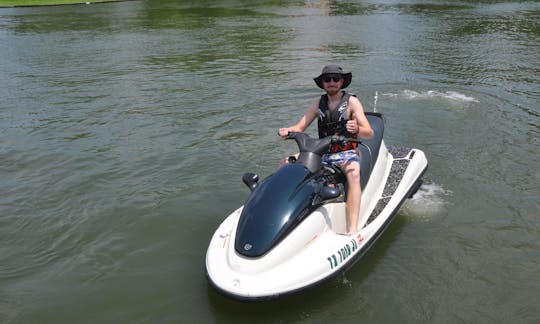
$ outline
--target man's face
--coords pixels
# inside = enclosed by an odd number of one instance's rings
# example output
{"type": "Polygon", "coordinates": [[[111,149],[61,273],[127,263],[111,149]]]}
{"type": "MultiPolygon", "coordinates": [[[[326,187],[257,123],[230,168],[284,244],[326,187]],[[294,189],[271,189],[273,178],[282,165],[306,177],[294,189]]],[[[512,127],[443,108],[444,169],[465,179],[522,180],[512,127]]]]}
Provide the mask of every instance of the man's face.
{"type": "Polygon", "coordinates": [[[324,90],[329,94],[327,95],[334,95],[338,93],[340,91],[344,81],[340,74],[327,74],[322,77],[322,82],[324,90]]]}

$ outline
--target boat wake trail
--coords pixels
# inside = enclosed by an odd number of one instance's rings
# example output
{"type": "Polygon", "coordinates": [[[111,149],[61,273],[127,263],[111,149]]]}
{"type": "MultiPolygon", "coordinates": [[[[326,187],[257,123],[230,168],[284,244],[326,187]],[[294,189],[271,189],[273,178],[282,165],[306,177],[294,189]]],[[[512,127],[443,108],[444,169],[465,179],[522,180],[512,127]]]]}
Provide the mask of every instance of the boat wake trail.
{"type": "Polygon", "coordinates": [[[407,100],[423,99],[440,98],[453,101],[466,102],[479,102],[476,98],[465,95],[455,91],[449,91],[443,92],[435,90],[430,90],[419,92],[411,90],[404,90],[397,93],[385,93],[381,95],[388,97],[395,97],[409,99],[407,100]]]}
{"type": "Polygon", "coordinates": [[[448,203],[448,197],[452,195],[452,191],[444,189],[441,185],[434,183],[424,183],[413,197],[413,198],[406,200],[401,210],[401,214],[414,219],[425,221],[429,221],[438,216],[442,215],[446,212],[448,203]]]}

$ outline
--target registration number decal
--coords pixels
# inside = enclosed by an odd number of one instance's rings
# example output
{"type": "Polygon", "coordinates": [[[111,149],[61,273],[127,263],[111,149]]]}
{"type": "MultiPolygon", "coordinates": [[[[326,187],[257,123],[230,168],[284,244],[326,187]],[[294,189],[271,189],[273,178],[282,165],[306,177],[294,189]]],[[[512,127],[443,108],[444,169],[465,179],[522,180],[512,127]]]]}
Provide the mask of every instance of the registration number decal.
{"type": "Polygon", "coordinates": [[[335,253],[328,257],[327,259],[330,265],[330,269],[334,269],[336,267],[351,256],[358,248],[358,243],[363,242],[363,237],[359,235],[356,239],[351,239],[351,241],[346,244],[335,253]]]}

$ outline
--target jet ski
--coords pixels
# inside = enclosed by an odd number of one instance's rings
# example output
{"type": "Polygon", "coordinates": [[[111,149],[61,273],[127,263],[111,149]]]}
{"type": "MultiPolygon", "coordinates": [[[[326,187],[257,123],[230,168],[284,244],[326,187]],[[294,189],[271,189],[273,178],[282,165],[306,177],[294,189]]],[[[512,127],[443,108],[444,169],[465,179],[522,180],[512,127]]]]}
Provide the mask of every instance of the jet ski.
{"type": "Polygon", "coordinates": [[[375,135],[370,140],[356,140],[338,136],[315,139],[304,133],[289,133],[287,139],[295,139],[301,153],[296,160],[292,159],[262,181],[253,173],[244,173],[243,180],[251,192],[244,205],[233,212],[220,224],[210,241],[206,256],[206,273],[209,283],[221,294],[234,299],[244,301],[268,300],[300,292],[340,275],[359,260],[387,228],[406,199],[411,198],[422,184],[422,177],[428,165],[424,152],[418,149],[402,147],[387,147],[383,141],[384,119],[380,113],[365,112],[375,135]],[[357,141],[360,153],[362,200],[357,233],[351,236],[346,235],[346,178],[338,167],[321,163],[322,155],[327,152],[330,146],[345,141],[357,141]]]}

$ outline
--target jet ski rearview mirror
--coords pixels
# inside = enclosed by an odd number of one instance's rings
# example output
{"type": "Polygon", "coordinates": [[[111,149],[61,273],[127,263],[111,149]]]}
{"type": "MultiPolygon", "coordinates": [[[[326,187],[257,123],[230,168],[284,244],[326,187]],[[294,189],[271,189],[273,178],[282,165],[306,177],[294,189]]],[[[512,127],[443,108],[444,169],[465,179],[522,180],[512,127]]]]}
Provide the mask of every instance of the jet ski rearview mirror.
{"type": "Polygon", "coordinates": [[[258,185],[259,177],[257,174],[251,173],[245,173],[242,178],[243,181],[250,190],[253,191],[258,185]]]}

